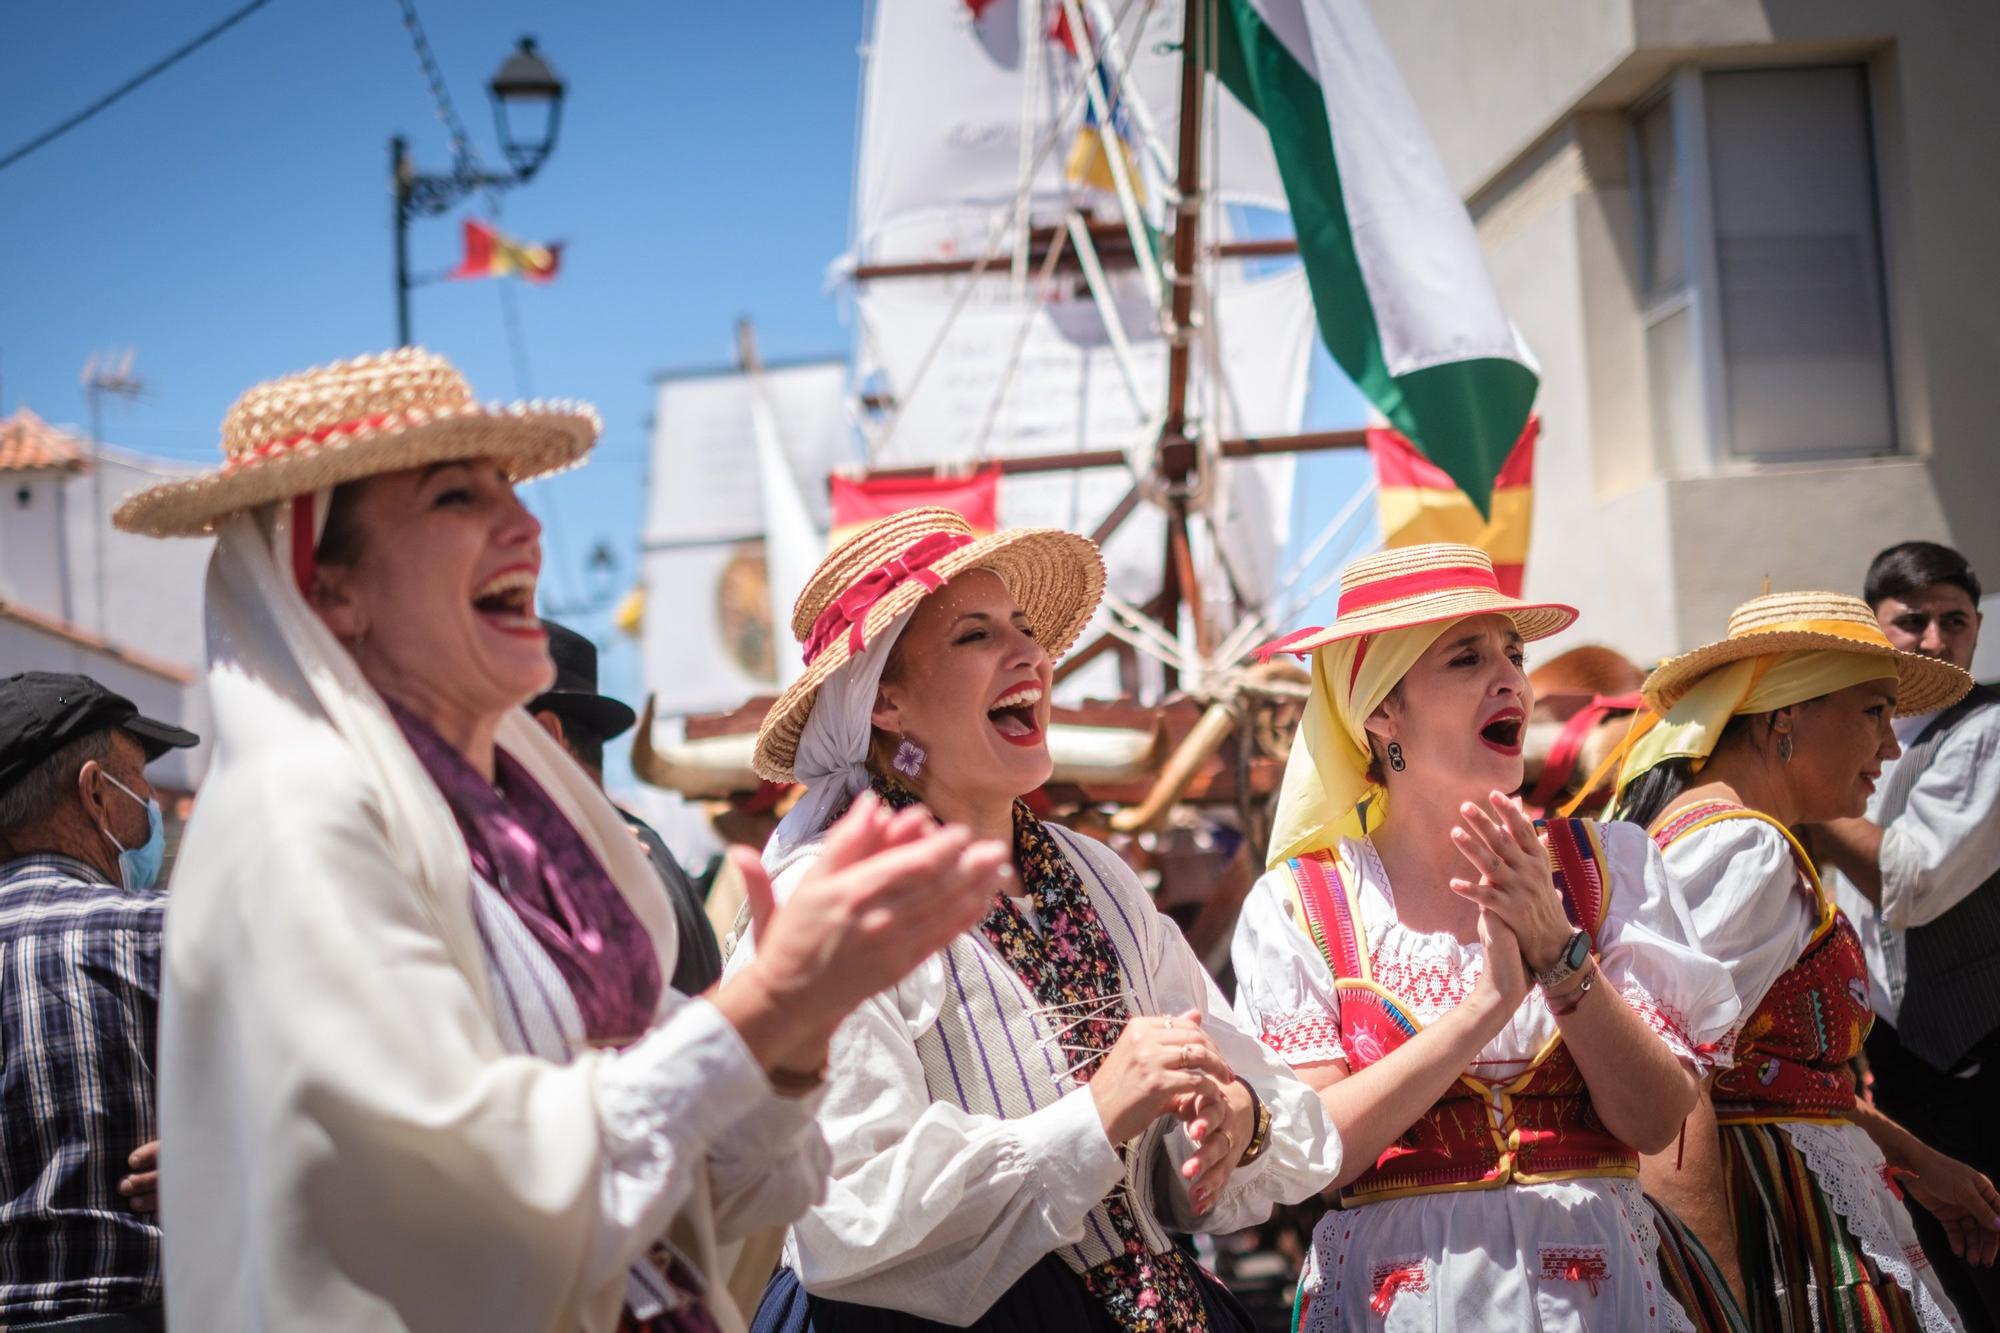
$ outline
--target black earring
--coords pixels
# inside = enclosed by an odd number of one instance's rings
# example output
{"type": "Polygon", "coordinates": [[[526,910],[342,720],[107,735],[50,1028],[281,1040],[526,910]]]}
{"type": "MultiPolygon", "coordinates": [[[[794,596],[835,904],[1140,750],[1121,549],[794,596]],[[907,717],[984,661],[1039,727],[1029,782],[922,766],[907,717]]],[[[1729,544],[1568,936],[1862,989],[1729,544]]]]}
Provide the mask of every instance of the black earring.
{"type": "Polygon", "coordinates": [[[1387,746],[1387,754],[1390,766],[1395,771],[1405,771],[1406,763],[1401,746],[1397,741],[1390,741],[1387,746]]]}

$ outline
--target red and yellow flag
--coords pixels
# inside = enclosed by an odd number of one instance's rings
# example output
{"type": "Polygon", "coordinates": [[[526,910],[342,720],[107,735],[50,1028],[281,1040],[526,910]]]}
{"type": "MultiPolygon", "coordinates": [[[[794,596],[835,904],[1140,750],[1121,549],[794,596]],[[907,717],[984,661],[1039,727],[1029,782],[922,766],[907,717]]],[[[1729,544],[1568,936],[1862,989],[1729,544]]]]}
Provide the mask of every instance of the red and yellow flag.
{"type": "Polygon", "coordinates": [[[1481,516],[1470,499],[1444,471],[1415,448],[1407,438],[1388,426],[1369,429],[1368,447],[1375,464],[1379,487],[1378,506],[1385,546],[1393,547],[1432,542],[1453,542],[1477,546],[1491,557],[1502,592],[1516,596],[1520,593],[1531,529],[1533,460],[1539,417],[1531,416],[1493,482],[1490,519],[1481,516]]]}
{"type": "Polygon", "coordinates": [[[1000,472],[998,465],[990,465],[968,476],[854,480],[835,475],[830,480],[832,521],[828,548],[837,545],[861,526],[899,512],[925,506],[941,506],[958,512],[982,536],[998,529],[997,507],[1000,472]]]}
{"type": "Polygon", "coordinates": [[[464,256],[460,265],[447,276],[455,280],[516,276],[530,282],[547,283],[556,276],[560,260],[561,244],[537,245],[516,241],[485,223],[467,218],[463,225],[464,256]]]}

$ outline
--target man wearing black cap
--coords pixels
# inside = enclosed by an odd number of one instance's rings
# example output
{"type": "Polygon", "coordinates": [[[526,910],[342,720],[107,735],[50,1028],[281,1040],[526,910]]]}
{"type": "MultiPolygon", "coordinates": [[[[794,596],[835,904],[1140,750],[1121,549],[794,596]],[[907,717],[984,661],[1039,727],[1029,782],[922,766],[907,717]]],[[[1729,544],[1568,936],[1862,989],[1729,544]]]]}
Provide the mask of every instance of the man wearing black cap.
{"type": "MultiPolygon", "coordinates": [[[[555,622],[541,620],[558,673],[552,688],[529,702],[528,711],[602,787],[603,744],[632,727],[637,717],[628,705],[598,693],[597,649],[587,638],[555,622]]],[[[672,986],[686,995],[700,994],[720,979],[721,953],[697,891],[655,830],[623,808],[618,811],[646,849],[666,889],[676,917],[679,945],[672,986]]]]}
{"type": "Polygon", "coordinates": [[[60,1326],[74,1333],[137,1333],[162,1327],[154,1078],[164,894],[156,883],[165,845],[161,811],[143,767],[170,749],[194,745],[198,738],[183,729],[140,716],[132,702],[81,675],[29,672],[0,679],[0,1128],[0,1210],[0,1323],[12,1330],[60,1326]]]}

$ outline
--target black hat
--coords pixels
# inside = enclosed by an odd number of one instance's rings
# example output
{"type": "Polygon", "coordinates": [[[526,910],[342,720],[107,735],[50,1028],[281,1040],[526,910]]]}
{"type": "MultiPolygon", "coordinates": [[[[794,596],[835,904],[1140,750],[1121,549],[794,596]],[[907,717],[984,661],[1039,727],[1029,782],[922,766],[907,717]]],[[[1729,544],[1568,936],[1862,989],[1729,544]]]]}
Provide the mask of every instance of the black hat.
{"type": "Polygon", "coordinates": [[[597,648],[589,639],[553,621],[543,619],[539,622],[547,634],[549,651],[558,672],[552,688],[527,703],[529,713],[552,711],[567,721],[575,720],[601,740],[608,740],[628,730],[636,720],[636,714],[628,705],[598,693],[597,648]]]}
{"type": "Polygon", "coordinates": [[[0,679],[0,793],[10,789],[46,758],[71,742],[112,727],[121,728],[140,742],[149,763],[170,749],[195,746],[200,738],[179,727],[141,716],[135,704],[86,676],[30,670],[0,679]]]}

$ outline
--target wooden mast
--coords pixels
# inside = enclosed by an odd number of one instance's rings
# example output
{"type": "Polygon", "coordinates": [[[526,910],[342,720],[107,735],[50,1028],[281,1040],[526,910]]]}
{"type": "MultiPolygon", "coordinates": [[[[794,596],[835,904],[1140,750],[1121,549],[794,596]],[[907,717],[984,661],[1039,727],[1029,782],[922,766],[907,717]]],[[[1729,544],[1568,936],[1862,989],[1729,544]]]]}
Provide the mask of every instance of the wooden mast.
{"type": "MultiPolygon", "coordinates": [[[[1169,355],[1166,411],[1154,464],[1168,494],[1167,545],[1163,584],[1166,604],[1161,626],[1170,634],[1178,633],[1179,605],[1184,602],[1192,619],[1197,649],[1204,659],[1213,647],[1194,564],[1188,527],[1187,482],[1199,463],[1187,427],[1187,399],[1191,373],[1192,322],[1198,263],[1199,222],[1204,200],[1200,143],[1206,77],[1201,56],[1202,27],[1208,0],[1184,0],[1175,216],[1168,327],[1169,355]]],[[[1178,673],[1169,668],[1165,682],[1170,690],[1176,686],[1178,673]]]]}

